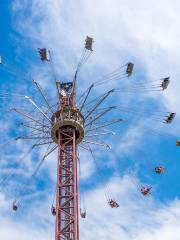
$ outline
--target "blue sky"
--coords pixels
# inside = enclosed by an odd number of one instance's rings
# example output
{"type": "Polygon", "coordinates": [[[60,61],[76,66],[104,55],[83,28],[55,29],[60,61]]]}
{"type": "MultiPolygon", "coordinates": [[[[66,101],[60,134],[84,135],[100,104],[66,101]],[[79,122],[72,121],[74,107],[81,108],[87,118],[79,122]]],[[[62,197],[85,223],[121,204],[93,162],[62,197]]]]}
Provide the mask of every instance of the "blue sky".
{"type": "MultiPolygon", "coordinates": [[[[0,69],[0,92],[11,92],[31,96],[41,105],[42,103],[32,84],[32,79],[37,80],[54,101],[55,89],[52,76],[38,58],[37,47],[46,47],[51,50],[58,79],[64,81],[72,79],[80,56],[86,35],[94,37],[94,52],[79,77],[79,93],[89,86],[91,82],[112,71],[119,66],[131,61],[135,64],[134,74],[131,78],[107,84],[93,92],[92,99],[102,93],[103,89],[125,86],[129,87],[137,82],[142,81],[146,82],[171,75],[171,82],[167,91],[158,93],[152,92],[147,94],[138,91],[131,94],[117,94],[108,101],[109,105],[122,105],[141,113],[139,118],[119,110],[114,114],[127,120],[127,122],[112,128],[120,134],[107,140],[113,147],[113,152],[94,147],[98,170],[90,155],[84,151],[80,150],[81,164],[80,188],[85,194],[88,217],[85,221],[80,220],[81,237],[90,240],[97,236],[104,239],[117,240],[121,238],[128,240],[148,240],[153,238],[157,240],[179,240],[180,218],[180,185],[179,181],[180,155],[180,148],[176,147],[175,142],[179,137],[180,84],[178,79],[180,74],[179,65],[180,56],[177,50],[179,46],[179,24],[178,1],[157,1],[145,2],[141,0],[130,1],[106,0],[83,0],[71,1],[67,2],[58,0],[50,1],[32,0],[30,4],[27,0],[17,1],[1,1],[0,6],[0,53],[8,64],[15,69],[18,76],[10,74],[0,69]],[[174,111],[178,114],[171,126],[161,124],[161,120],[154,120],[157,111],[161,111],[162,115],[167,111],[174,111]],[[120,205],[119,209],[115,210],[109,209],[104,194],[104,186],[108,186],[109,195],[116,198],[120,205]],[[139,187],[145,183],[153,186],[152,195],[144,199],[139,192],[139,187]],[[158,164],[163,164],[166,168],[166,172],[161,176],[157,176],[152,169],[158,164]],[[152,129],[156,129],[158,134],[153,134],[152,129]],[[26,75],[27,79],[23,78],[22,72],[26,75]]],[[[41,148],[24,157],[30,146],[29,141],[12,142],[7,145],[2,144],[23,132],[16,124],[22,119],[11,113],[3,114],[7,108],[16,106],[34,112],[32,106],[18,98],[12,97],[7,100],[1,99],[1,144],[2,148],[0,160],[1,177],[9,173],[14,166],[18,166],[16,173],[0,194],[0,238],[4,240],[21,239],[53,239],[54,221],[50,213],[56,178],[56,152],[51,155],[44,164],[39,173],[34,179],[30,177],[39,161],[42,157],[45,149],[41,148]],[[12,213],[11,206],[13,199],[19,194],[26,192],[22,202],[22,207],[17,214],[12,213]],[[19,158],[23,158],[23,163],[19,165],[19,158]],[[7,231],[10,225],[13,231],[7,231]]]]}

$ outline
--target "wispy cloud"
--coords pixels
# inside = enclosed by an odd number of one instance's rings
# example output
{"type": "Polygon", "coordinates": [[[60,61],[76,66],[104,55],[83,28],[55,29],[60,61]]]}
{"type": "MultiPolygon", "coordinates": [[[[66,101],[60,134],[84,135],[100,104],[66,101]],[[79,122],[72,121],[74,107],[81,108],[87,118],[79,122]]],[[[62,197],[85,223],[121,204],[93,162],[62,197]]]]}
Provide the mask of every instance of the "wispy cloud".
{"type": "MultiPolygon", "coordinates": [[[[160,97],[159,102],[165,108],[178,110],[180,101],[179,92],[180,86],[178,81],[179,73],[179,55],[177,50],[179,46],[179,14],[178,9],[180,5],[177,0],[171,1],[166,0],[143,2],[142,0],[130,1],[106,0],[94,1],[83,0],[66,2],[57,0],[52,1],[48,0],[34,0],[30,2],[26,0],[16,0],[12,6],[14,25],[15,29],[21,36],[22,41],[14,40],[27,48],[28,43],[30,49],[35,51],[39,47],[46,47],[52,50],[55,68],[61,81],[72,79],[78,60],[85,35],[93,36],[95,40],[93,56],[86,67],[86,71],[82,72],[79,79],[80,90],[86,88],[91,82],[118,66],[129,61],[135,62],[135,78],[127,81],[138,81],[143,78],[154,79],[168,75],[172,75],[172,83],[166,93],[160,97]]],[[[133,176],[126,175],[122,177],[115,177],[106,183],[111,190],[110,195],[116,198],[120,206],[117,210],[110,209],[104,196],[104,187],[101,182],[86,190],[87,220],[81,220],[81,238],[91,239],[98,238],[117,240],[122,239],[147,240],[151,239],[160,240],[179,240],[180,218],[180,205],[179,200],[174,200],[168,204],[164,204],[157,200],[154,195],[145,199],[140,196],[136,187],[140,187],[139,179],[133,176]]],[[[11,203],[7,194],[0,194],[1,217],[0,236],[3,240],[22,239],[52,239],[54,228],[53,224],[54,220],[50,214],[49,207],[52,202],[50,195],[54,192],[56,177],[56,152],[44,162],[41,176],[37,176],[40,180],[46,175],[49,184],[47,190],[37,196],[30,196],[22,211],[17,217],[11,213],[9,207],[11,203]],[[33,199],[33,207],[29,201],[33,199]],[[26,212],[26,218],[21,215],[26,212]]],[[[116,161],[99,149],[96,154],[100,157],[97,164],[114,168],[113,174],[117,175],[116,163],[126,155],[131,156],[136,149],[141,147],[141,142],[144,138],[143,123],[137,121],[136,127],[131,124],[124,135],[120,136],[120,140],[111,140],[115,147],[116,161]]],[[[93,180],[98,170],[88,153],[81,151],[81,172],[80,181],[93,180]]],[[[36,66],[30,65],[30,71],[45,88],[52,91],[52,79],[48,79],[48,74],[38,62],[36,66]]],[[[44,152],[44,147],[35,157],[31,155],[26,159],[25,166],[26,174],[30,174],[36,165],[37,161],[44,152]]],[[[16,145],[18,155],[22,155],[29,146],[21,143],[16,145]]],[[[17,155],[13,151],[7,156],[3,156],[3,163],[17,155]]],[[[129,96],[123,97],[123,103],[133,104],[129,96]]],[[[22,50],[16,54],[21,58],[22,50]]],[[[9,125],[2,125],[5,131],[9,125]]],[[[30,55],[29,62],[34,58],[30,55]]],[[[153,96],[149,95],[147,100],[153,96]]]]}

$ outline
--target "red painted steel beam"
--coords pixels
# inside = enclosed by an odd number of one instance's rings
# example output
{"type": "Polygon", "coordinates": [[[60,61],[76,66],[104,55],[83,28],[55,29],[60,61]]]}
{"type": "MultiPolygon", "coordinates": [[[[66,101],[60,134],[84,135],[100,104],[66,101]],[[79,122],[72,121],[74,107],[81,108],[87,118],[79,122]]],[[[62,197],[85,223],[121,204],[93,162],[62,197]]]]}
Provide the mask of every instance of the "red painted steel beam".
{"type": "Polygon", "coordinates": [[[56,223],[55,240],[79,240],[78,212],[78,195],[77,172],[77,163],[76,140],[76,132],[74,127],[69,126],[65,126],[60,129],[59,128],[58,147],[58,155],[57,178],[57,185],[56,208],[56,223]]]}

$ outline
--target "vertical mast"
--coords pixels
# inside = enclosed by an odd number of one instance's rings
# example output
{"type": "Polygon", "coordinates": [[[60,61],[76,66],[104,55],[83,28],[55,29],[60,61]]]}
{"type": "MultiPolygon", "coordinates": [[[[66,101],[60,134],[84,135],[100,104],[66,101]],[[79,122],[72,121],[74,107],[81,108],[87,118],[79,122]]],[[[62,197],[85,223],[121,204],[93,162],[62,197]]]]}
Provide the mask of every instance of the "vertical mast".
{"type": "Polygon", "coordinates": [[[59,110],[56,114],[56,118],[61,118],[58,120],[60,124],[56,132],[56,135],[58,143],[58,155],[57,178],[57,185],[56,208],[56,233],[55,240],[79,240],[78,211],[78,198],[77,175],[77,160],[76,143],[78,131],[76,127],[70,122],[75,120],[73,115],[77,115],[75,103],[74,85],[72,81],[68,83],[57,83],[57,85],[59,96],[59,110]],[[68,118],[68,120],[64,119],[68,118]]]}
{"type": "MultiPolygon", "coordinates": [[[[55,240],[79,240],[78,210],[78,194],[77,171],[77,145],[83,140],[84,136],[84,117],[76,106],[76,81],[78,72],[82,67],[87,60],[89,56],[92,52],[92,45],[93,39],[87,36],[85,43],[85,49],[84,49],[73,79],[73,81],[64,83],[56,82],[57,91],[58,95],[58,111],[54,113],[51,119],[52,123],[51,136],[53,141],[58,144],[58,154],[57,177],[57,184],[56,207],[52,215],[56,215],[56,223],[55,240]]],[[[40,53],[42,61],[48,60],[47,56],[42,54],[46,52],[43,48],[40,53]]]]}

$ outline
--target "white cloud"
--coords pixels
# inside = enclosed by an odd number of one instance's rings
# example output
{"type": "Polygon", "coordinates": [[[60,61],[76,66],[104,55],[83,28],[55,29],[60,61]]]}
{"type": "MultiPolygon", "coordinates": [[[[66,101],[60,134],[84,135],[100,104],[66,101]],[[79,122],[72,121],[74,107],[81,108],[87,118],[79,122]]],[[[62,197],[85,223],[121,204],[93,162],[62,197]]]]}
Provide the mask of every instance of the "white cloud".
{"type": "MultiPolygon", "coordinates": [[[[56,0],[52,1],[33,0],[32,2],[16,0],[13,6],[16,27],[30,42],[34,48],[47,46],[53,53],[57,71],[71,77],[75,68],[84,38],[88,34],[95,38],[94,56],[87,67],[86,72],[89,77],[84,83],[84,73],[82,73],[80,85],[88,85],[92,80],[91,70],[97,78],[100,72],[95,70],[99,67],[102,72],[107,72],[120,64],[130,60],[136,63],[135,73],[138,77],[138,71],[144,72],[148,79],[154,79],[171,74],[174,81],[168,90],[161,99],[167,109],[179,109],[180,97],[179,93],[180,85],[178,81],[179,73],[179,54],[177,50],[179,46],[179,10],[180,5],[178,1],[148,1],[137,0],[133,1],[127,0],[101,0],[97,1],[93,0],[71,1],[67,2],[56,0]]],[[[116,210],[109,208],[103,196],[104,192],[102,186],[87,193],[88,219],[81,222],[81,237],[90,240],[96,238],[115,240],[123,239],[146,240],[152,239],[157,240],[179,240],[180,228],[180,204],[178,199],[165,206],[153,198],[144,199],[139,196],[136,190],[135,184],[137,180],[125,175],[124,178],[114,178],[108,184],[113,194],[121,206],[116,210]]],[[[45,239],[52,239],[53,226],[48,222],[49,216],[47,212],[47,202],[41,207],[41,202],[38,202],[33,212],[27,212],[28,220],[18,220],[7,215],[0,217],[0,236],[2,240],[45,239]],[[46,228],[40,228],[29,224],[29,217],[33,221],[42,219],[47,223],[46,228]]],[[[129,131],[118,151],[127,152],[141,136],[138,128],[129,131]]],[[[83,174],[82,179],[87,179],[94,173],[94,165],[85,159],[88,157],[84,155],[82,163],[83,174]]],[[[48,170],[52,180],[55,181],[56,167],[56,155],[52,155],[47,161],[45,166],[48,170]]],[[[38,73],[38,78],[45,87],[49,86],[46,79],[43,83],[44,73],[38,73]]],[[[8,208],[4,196],[0,196],[2,200],[1,208],[8,208]]],[[[37,69],[35,67],[32,72],[37,73],[37,69]]],[[[27,162],[31,168],[31,162],[27,162]]]]}
{"type": "MultiPolygon", "coordinates": [[[[122,178],[113,178],[108,183],[108,187],[104,188],[100,183],[99,187],[90,191],[86,192],[87,219],[80,219],[80,226],[81,238],[85,238],[89,240],[102,237],[106,239],[118,240],[123,237],[124,240],[137,239],[148,240],[153,238],[156,240],[161,240],[162,238],[166,240],[179,240],[180,218],[180,204],[179,200],[175,200],[169,204],[166,205],[159,202],[150,196],[146,198],[142,197],[136,188],[137,184],[140,186],[137,179],[127,175],[122,178]],[[119,209],[111,209],[106,200],[104,191],[119,203],[119,209]]],[[[0,197],[1,201],[0,233],[0,237],[5,240],[18,239],[26,239],[30,240],[38,238],[47,240],[52,239],[54,229],[53,225],[54,219],[50,214],[50,199],[45,197],[41,201],[39,200],[27,209],[22,206],[17,213],[11,212],[10,204],[1,193],[0,197]]]]}
{"type": "Polygon", "coordinates": [[[88,151],[80,149],[78,150],[80,150],[79,154],[80,160],[79,159],[80,167],[79,172],[80,176],[79,176],[80,178],[80,182],[82,179],[82,181],[86,180],[91,177],[95,170],[96,170],[95,168],[95,164],[91,155],[88,151]]]}
{"type": "Polygon", "coordinates": [[[91,192],[87,196],[88,201],[87,202],[88,209],[87,210],[87,220],[81,220],[81,237],[90,240],[96,238],[110,239],[117,240],[122,238],[126,240],[133,239],[141,239],[148,240],[153,238],[157,240],[163,239],[168,240],[174,239],[178,240],[179,238],[180,203],[178,199],[168,205],[161,204],[150,197],[144,198],[140,196],[136,189],[135,178],[133,181],[132,177],[126,176],[121,179],[115,178],[110,181],[108,185],[111,190],[112,194],[118,202],[120,206],[118,209],[111,209],[107,204],[104,197],[104,192],[102,187],[91,192]]]}

